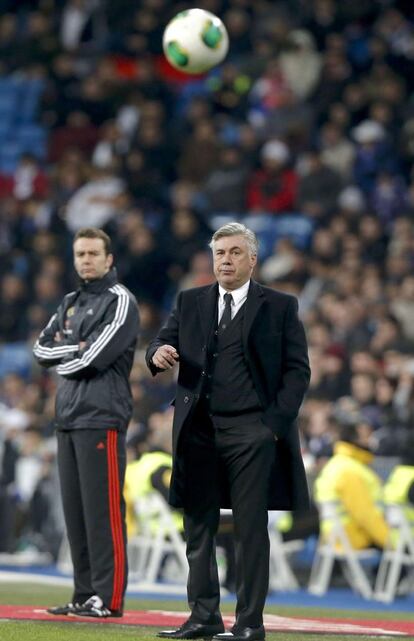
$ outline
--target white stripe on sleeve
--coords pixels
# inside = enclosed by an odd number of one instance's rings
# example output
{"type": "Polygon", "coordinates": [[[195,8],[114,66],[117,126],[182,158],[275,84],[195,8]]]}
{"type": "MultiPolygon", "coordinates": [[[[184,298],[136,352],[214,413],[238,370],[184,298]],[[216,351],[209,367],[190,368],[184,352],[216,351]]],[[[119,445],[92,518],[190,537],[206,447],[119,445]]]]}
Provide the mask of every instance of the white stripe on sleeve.
{"type": "Polygon", "coordinates": [[[113,321],[106,326],[102,333],[97,339],[84,353],[80,359],[75,359],[68,363],[59,365],[56,370],[58,374],[66,375],[76,372],[89,366],[92,362],[103,350],[112,339],[119,329],[126,321],[130,299],[125,290],[120,285],[116,285],[109,290],[118,295],[117,306],[113,321]]]}

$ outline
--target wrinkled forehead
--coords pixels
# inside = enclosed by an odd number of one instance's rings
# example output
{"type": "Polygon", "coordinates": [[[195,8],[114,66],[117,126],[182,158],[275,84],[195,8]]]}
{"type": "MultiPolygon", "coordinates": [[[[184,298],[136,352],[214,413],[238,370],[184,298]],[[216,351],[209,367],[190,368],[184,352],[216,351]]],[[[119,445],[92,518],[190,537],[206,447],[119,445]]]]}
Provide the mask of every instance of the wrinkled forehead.
{"type": "Polygon", "coordinates": [[[246,238],[241,235],[233,235],[229,236],[222,237],[214,241],[214,251],[216,252],[219,250],[229,250],[239,248],[237,249],[248,250],[249,248],[248,243],[246,238]]]}

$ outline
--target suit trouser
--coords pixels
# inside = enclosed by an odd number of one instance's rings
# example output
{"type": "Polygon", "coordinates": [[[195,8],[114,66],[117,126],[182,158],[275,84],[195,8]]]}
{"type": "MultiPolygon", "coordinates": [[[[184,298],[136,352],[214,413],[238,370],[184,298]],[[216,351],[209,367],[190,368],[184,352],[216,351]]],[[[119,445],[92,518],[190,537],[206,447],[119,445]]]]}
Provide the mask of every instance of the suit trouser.
{"type": "Polygon", "coordinates": [[[83,602],[91,596],[96,594],[101,597],[106,606],[114,610],[122,610],[127,580],[127,570],[125,504],[122,492],[123,488],[126,464],[125,435],[119,433],[115,430],[93,429],[58,431],[58,464],[63,508],[67,532],[74,569],[74,587],[73,602],[83,602]]]}
{"type": "Polygon", "coordinates": [[[207,418],[202,425],[194,420],[186,438],[185,452],[186,498],[184,512],[184,526],[189,567],[189,574],[187,590],[192,620],[205,623],[213,623],[221,621],[219,606],[220,593],[215,551],[215,535],[218,529],[220,510],[220,468],[225,471],[230,491],[234,523],[236,566],[236,590],[237,596],[236,625],[254,627],[261,625],[269,578],[269,548],[267,503],[271,470],[274,460],[274,435],[261,421],[232,427],[214,428],[207,418]]]}

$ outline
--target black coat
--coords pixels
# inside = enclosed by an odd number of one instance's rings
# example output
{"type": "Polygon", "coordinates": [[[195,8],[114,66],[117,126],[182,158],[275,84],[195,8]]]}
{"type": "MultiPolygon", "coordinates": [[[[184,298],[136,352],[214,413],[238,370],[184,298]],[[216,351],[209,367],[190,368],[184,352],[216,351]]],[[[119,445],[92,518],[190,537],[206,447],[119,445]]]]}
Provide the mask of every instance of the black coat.
{"type": "MultiPolygon", "coordinates": [[[[245,355],[255,387],[264,410],[264,421],[276,435],[276,456],[268,504],[269,509],[307,509],[309,505],[308,490],[295,421],[309,382],[310,374],[304,330],[297,314],[297,300],[292,296],[278,292],[251,281],[245,308],[243,327],[243,342],[245,355]]],[[[158,347],[165,344],[174,346],[179,354],[180,360],[173,429],[173,447],[174,465],[170,491],[170,504],[180,508],[183,504],[184,472],[183,467],[182,446],[192,413],[201,395],[207,367],[207,344],[212,330],[216,323],[218,288],[217,284],[180,292],[176,306],[157,336],[150,344],[147,351],[147,364],[154,376],[161,370],[152,364],[151,359],[158,347]]],[[[227,488],[223,487],[222,507],[230,507],[227,488]]]]}

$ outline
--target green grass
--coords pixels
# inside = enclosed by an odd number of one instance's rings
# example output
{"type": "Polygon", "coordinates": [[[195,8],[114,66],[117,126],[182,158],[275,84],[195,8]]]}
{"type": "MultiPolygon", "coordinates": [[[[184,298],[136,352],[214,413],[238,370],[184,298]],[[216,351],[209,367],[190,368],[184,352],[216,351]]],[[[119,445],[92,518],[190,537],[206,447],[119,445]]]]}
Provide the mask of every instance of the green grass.
{"type": "MultiPolygon", "coordinates": [[[[155,628],[143,627],[106,625],[79,623],[58,623],[36,622],[36,624],[25,622],[8,623],[0,624],[0,633],[2,641],[102,641],[109,640],[113,641],[133,639],[137,641],[155,641],[155,628]]],[[[266,636],[268,641],[303,641],[305,636],[306,641],[321,641],[321,636],[316,634],[286,633],[270,633],[266,636]]],[[[373,637],[365,635],[356,637],[352,635],[331,635],[323,636],[324,640],[341,641],[373,641],[373,637]]]]}
{"type": "MultiPolygon", "coordinates": [[[[129,626],[120,624],[79,622],[72,619],[65,622],[25,621],[0,621],[0,641],[120,641],[132,639],[136,641],[155,641],[157,628],[141,626],[129,626]]],[[[0,585],[0,604],[9,605],[34,605],[47,607],[53,605],[67,602],[71,596],[71,591],[65,588],[34,585],[28,584],[5,583],[0,585]]],[[[302,607],[290,607],[268,606],[265,612],[287,616],[311,617],[326,616],[332,618],[338,617],[346,619],[377,619],[412,620],[412,614],[375,611],[343,611],[302,607]]],[[[170,601],[126,599],[126,609],[133,610],[188,610],[186,601],[170,601]]],[[[276,632],[267,634],[267,641],[321,641],[321,634],[309,634],[276,632]]],[[[372,641],[373,637],[366,635],[359,636],[334,634],[336,635],[324,635],[323,641],[372,641]]],[[[232,614],[234,605],[226,602],[223,606],[223,612],[232,614]]]]}

